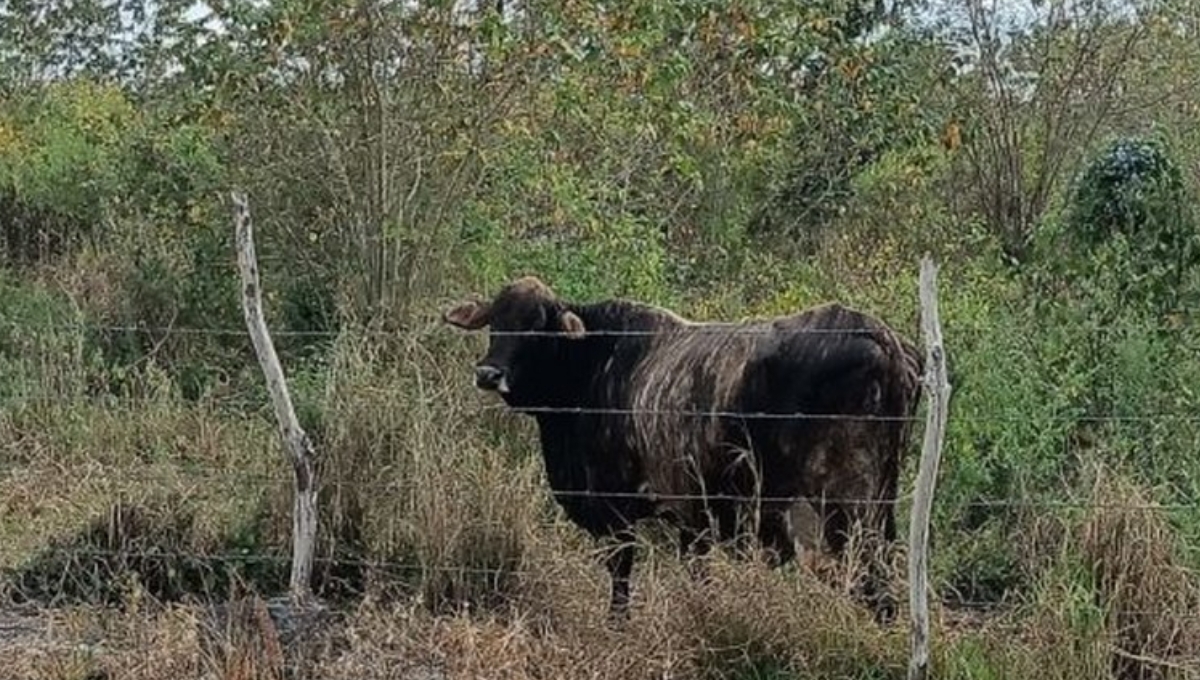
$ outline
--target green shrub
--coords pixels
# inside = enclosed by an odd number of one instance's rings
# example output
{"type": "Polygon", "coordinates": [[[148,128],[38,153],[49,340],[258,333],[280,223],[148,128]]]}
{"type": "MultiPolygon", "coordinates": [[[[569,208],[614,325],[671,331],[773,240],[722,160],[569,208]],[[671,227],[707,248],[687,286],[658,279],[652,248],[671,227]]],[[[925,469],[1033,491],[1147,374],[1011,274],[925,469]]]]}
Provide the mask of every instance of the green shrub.
{"type": "Polygon", "coordinates": [[[1074,214],[1071,226],[1077,234],[1092,244],[1100,243],[1116,233],[1123,233],[1129,237],[1147,236],[1142,230],[1153,225],[1164,230],[1163,235],[1171,235],[1164,229],[1182,226],[1175,223],[1154,224],[1162,218],[1155,211],[1171,208],[1158,203],[1165,200],[1176,201],[1183,196],[1183,183],[1179,166],[1168,154],[1165,145],[1154,138],[1117,138],[1105,148],[1085,167],[1076,189],[1073,201],[1074,214]]]}
{"type": "Polygon", "coordinates": [[[1154,306],[1169,308],[1178,305],[1187,274],[1200,260],[1200,237],[1179,166],[1163,141],[1156,138],[1131,137],[1115,139],[1086,165],[1077,182],[1072,196],[1066,225],[1074,245],[1071,259],[1076,260],[1075,268],[1084,279],[1103,277],[1118,293],[1144,298],[1154,306]]]}
{"type": "Polygon", "coordinates": [[[0,105],[0,190],[0,227],[4,233],[6,259],[15,262],[33,262],[67,251],[87,239],[103,233],[110,200],[125,193],[128,166],[125,155],[125,139],[140,117],[120,89],[81,81],[55,84],[0,105]]]}
{"type": "Polygon", "coordinates": [[[38,286],[21,284],[0,269],[0,403],[11,407],[30,402],[65,400],[85,394],[90,373],[86,370],[95,358],[85,343],[78,312],[67,299],[38,286]]]}

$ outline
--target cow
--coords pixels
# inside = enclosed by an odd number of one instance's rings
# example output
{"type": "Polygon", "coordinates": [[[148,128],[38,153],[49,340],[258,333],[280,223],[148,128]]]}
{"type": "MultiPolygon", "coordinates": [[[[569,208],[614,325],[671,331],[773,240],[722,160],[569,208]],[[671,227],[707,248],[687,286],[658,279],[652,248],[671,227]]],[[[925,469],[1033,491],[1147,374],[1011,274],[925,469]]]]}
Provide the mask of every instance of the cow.
{"type": "MultiPolygon", "coordinates": [[[[794,503],[809,499],[831,553],[842,556],[855,526],[866,529],[867,546],[889,546],[896,539],[895,504],[899,475],[921,391],[924,360],[915,347],[876,318],[837,303],[825,303],[788,316],[731,323],[695,322],[660,307],[619,298],[581,305],[563,300],[541,279],[529,275],[506,284],[489,301],[476,295],[444,311],[442,321],[464,330],[490,329],[487,352],[474,366],[476,387],[498,394],[510,409],[534,417],[551,492],[568,518],[598,541],[618,543],[605,559],[611,582],[609,617],[627,618],[635,550],[633,526],[643,519],[662,518],[678,527],[682,556],[704,554],[718,541],[755,536],[773,566],[788,563],[797,553],[790,517],[794,503]]],[[[894,618],[895,602],[886,592],[887,562],[866,550],[865,584],[858,596],[882,624],[894,618]]]]}

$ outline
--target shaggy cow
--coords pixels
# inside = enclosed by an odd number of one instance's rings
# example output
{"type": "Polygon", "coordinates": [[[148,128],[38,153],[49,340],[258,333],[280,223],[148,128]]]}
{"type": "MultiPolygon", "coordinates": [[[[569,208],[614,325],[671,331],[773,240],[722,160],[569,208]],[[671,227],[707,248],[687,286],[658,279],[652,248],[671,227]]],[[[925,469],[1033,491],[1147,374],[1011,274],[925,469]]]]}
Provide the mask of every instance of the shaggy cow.
{"type": "MultiPolygon", "coordinates": [[[[664,517],[678,525],[683,550],[703,554],[714,541],[736,537],[746,519],[776,565],[792,560],[796,551],[789,514],[795,497],[810,498],[830,549],[840,556],[855,525],[870,529],[865,535],[890,542],[895,538],[894,504],[900,467],[920,393],[921,354],[879,320],[836,304],[822,305],[795,315],[741,324],[693,323],[661,308],[623,300],[578,305],[563,301],[534,276],[507,284],[490,302],[474,299],[446,311],[443,321],[471,331],[490,326],[489,348],[474,370],[477,387],[497,392],[509,406],[536,418],[547,477],[558,502],[571,520],[595,537],[620,540],[605,562],[612,580],[610,615],[626,615],[634,556],[632,525],[643,518],[664,517]]],[[[880,560],[869,558],[864,596],[880,621],[890,620],[894,611],[880,560]]]]}

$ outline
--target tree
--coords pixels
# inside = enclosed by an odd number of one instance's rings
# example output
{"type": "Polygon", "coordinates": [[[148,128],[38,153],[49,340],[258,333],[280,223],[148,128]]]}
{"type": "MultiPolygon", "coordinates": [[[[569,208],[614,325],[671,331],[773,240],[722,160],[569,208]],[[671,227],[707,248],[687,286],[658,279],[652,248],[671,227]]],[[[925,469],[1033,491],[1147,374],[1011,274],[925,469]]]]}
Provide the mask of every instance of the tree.
{"type": "Polygon", "coordinates": [[[1007,15],[980,0],[968,0],[964,13],[942,28],[958,63],[959,114],[963,117],[965,130],[962,160],[966,169],[955,191],[966,196],[969,209],[982,215],[1003,241],[1009,257],[1019,261],[1026,255],[1033,229],[1046,210],[1065,173],[1116,116],[1123,99],[1130,57],[1147,34],[1134,4],[1123,2],[1055,0],[1025,15],[1007,15]]]}

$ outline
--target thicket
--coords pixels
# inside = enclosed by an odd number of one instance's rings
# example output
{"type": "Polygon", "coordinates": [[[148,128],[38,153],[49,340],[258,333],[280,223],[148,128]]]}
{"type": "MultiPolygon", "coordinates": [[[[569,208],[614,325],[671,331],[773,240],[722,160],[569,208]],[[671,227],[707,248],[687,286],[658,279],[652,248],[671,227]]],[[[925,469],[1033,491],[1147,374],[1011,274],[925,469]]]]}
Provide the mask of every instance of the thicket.
{"type": "MultiPolygon", "coordinates": [[[[440,608],[515,600],[537,612],[540,593],[561,593],[554,566],[574,539],[543,492],[530,424],[496,412],[471,388],[468,368],[481,344],[438,327],[441,307],[469,290],[485,293],[518,274],[537,273],[571,299],[634,296],[704,319],[783,313],[833,297],[874,311],[917,340],[916,260],[927,250],[942,264],[941,305],[955,394],[934,515],[935,590],[957,608],[1011,606],[1045,636],[1022,661],[984,634],[968,638],[938,662],[962,678],[1044,667],[1059,635],[1085,646],[1103,638],[1138,656],[1187,657],[1163,629],[1126,641],[1132,621],[1107,607],[1161,607],[1164,627],[1190,606],[1187,568],[1200,566],[1200,463],[1194,454],[1200,338],[1195,318],[1197,51],[1188,4],[1156,3],[1131,16],[1100,4],[1050,3],[1039,23],[1015,30],[974,2],[961,15],[938,3],[756,2],[498,3],[461,15],[451,3],[226,2],[200,21],[172,2],[114,58],[101,27],[124,19],[105,3],[73,3],[39,23],[20,11],[0,13],[0,33],[14,38],[0,53],[0,547],[14,597],[110,596],[132,570],[162,598],[205,589],[228,593],[239,579],[277,588],[282,570],[252,558],[287,555],[288,488],[258,370],[241,325],[227,190],[246,189],[256,216],[268,313],[304,421],[322,454],[322,556],[350,561],[319,571],[322,592],[415,591],[440,608]],[[243,561],[168,563],[63,556],[63,545],[243,555],[243,561]],[[1151,603],[1119,580],[1129,574],[1171,590],[1151,603]],[[1115,515],[1107,503],[1162,503],[1178,509],[1115,515]],[[145,506],[125,520],[108,517],[118,498],[145,506]],[[1156,544],[1140,562],[1127,551],[1144,536],[1156,544]],[[82,574],[71,590],[46,575],[82,574]],[[407,566],[368,568],[371,559],[407,566]]],[[[819,662],[790,656],[750,619],[698,634],[760,650],[764,671],[705,656],[718,673],[799,672],[819,662]]],[[[1061,661],[1063,677],[1083,677],[1107,656],[1096,652],[1061,661]]],[[[893,677],[877,645],[858,671],[862,677],[893,677]]],[[[809,652],[837,641],[805,638],[809,652]]]]}

